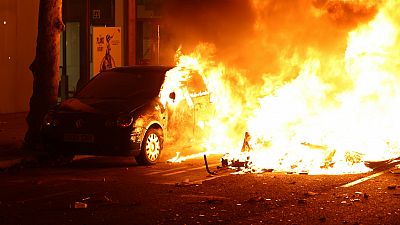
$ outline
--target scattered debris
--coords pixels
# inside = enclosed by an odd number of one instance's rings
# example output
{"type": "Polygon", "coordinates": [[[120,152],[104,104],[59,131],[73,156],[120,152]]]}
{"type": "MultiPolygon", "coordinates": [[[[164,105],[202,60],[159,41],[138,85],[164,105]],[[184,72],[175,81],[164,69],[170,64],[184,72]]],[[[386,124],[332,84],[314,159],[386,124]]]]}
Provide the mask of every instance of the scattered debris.
{"type": "Polygon", "coordinates": [[[176,187],[183,187],[187,186],[200,185],[202,184],[202,181],[190,181],[189,179],[185,179],[184,181],[176,183],[175,184],[176,187]]]}
{"type": "Polygon", "coordinates": [[[105,195],[102,195],[98,196],[94,195],[81,199],[81,201],[80,202],[85,204],[88,205],[105,205],[119,203],[119,201],[112,200],[111,198],[105,195]]]}
{"type": "Polygon", "coordinates": [[[250,203],[264,202],[268,200],[260,196],[257,197],[253,197],[245,201],[245,202],[250,203]]]}
{"type": "Polygon", "coordinates": [[[189,203],[197,203],[212,204],[222,204],[224,200],[228,199],[228,198],[220,196],[216,196],[198,195],[181,195],[181,197],[189,198],[193,199],[197,199],[194,201],[189,203]],[[200,201],[198,200],[199,198],[200,200],[200,201]]]}
{"type": "Polygon", "coordinates": [[[298,202],[298,204],[306,204],[306,202],[307,204],[306,199],[299,199],[298,202]]]}
{"type": "Polygon", "coordinates": [[[305,192],[305,196],[309,197],[318,195],[318,193],[310,191],[306,193],[305,192]]]}

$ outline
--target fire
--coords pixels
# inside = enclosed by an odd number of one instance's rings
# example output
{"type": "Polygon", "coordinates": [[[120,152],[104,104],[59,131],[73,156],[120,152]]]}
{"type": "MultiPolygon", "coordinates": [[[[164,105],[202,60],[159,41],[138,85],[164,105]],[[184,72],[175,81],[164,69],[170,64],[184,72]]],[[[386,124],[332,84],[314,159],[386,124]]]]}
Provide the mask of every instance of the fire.
{"type": "MultiPolygon", "coordinates": [[[[308,48],[304,57],[294,55],[289,61],[298,68],[298,75],[292,78],[285,76],[272,76],[268,73],[260,73],[265,83],[254,85],[246,78],[246,72],[233,68],[228,68],[222,63],[217,63],[211,59],[215,49],[212,45],[201,44],[191,55],[185,55],[180,52],[177,56],[177,66],[168,73],[161,96],[165,103],[170,100],[167,94],[173,91],[178,97],[168,104],[175,105],[182,101],[187,101],[189,106],[193,107],[193,97],[184,84],[194,71],[202,76],[214,108],[209,119],[197,122],[202,131],[202,145],[206,150],[205,154],[218,153],[227,153],[224,157],[230,159],[248,160],[251,171],[259,171],[263,169],[272,169],[279,171],[306,172],[312,174],[327,174],[360,173],[369,171],[363,162],[400,157],[400,123],[398,118],[400,114],[400,95],[399,64],[400,58],[399,19],[395,11],[400,5],[397,1],[384,1],[379,7],[374,17],[350,30],[347,34],[347,44],[343,52],[328,55],[314,47],[308,48]],[[241,151],[244,135],[247,130],[251,136],[247,137],[251,151],[241,151]]],[[[370,9],[376,6],[369,1],[355,1],[357,6],[364,4],[370,9]]],[[[255,30],[264,30],[258,17],[255,30]]],[[[255,7],[263,7],[263,1],[254,1],[255,7]]],[[[327,1],[332,3],[349,1],[327,1]]],[[[320,16],[314,12],[314,16],[320,16]]]]}

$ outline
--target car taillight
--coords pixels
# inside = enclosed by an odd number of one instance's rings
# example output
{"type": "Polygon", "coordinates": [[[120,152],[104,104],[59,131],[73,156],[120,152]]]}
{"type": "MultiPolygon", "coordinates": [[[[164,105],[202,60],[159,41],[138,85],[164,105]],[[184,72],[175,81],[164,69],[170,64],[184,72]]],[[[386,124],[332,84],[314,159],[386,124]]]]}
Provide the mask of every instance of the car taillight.
{"type": "Polygon", "coordinates": [[[120,115],[117,119],[116,123],[117,127],[121,127],[124,128],[128,127],[132,125],[133,119],[130,115],[120,115]]]}

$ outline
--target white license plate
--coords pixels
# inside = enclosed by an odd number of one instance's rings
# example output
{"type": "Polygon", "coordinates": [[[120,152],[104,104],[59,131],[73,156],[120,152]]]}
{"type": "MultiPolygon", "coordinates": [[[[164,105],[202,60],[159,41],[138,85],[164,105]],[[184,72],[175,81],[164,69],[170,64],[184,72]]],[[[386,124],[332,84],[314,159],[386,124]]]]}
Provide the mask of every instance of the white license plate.
{"type": "Polygon", "coordinates": [[[64,141],[68,142],[72,142],[89,143],[93,143],[94,141],[94,135],[92,134],[81,134],[65,133],[64,136],[64,141]]]}

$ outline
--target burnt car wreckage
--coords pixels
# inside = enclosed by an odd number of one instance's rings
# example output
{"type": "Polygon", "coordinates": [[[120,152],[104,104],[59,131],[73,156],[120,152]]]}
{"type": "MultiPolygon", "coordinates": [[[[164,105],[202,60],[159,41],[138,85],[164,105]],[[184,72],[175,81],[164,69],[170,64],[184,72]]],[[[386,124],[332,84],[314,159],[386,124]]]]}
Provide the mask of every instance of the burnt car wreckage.
{"type": "MultiPolygon", "coordinates": [[[[48,112],[43,122],[42,131],[44,150],[55,156],[71,157],[84,154],[111,156],[134,156],[139,164],[151,164],[157,161],[163,148],[163,144],[167,129],[168,114],[166,109],[159,99],[159,94],[165,78],[165,73],[172,67],[160,66],[136,66],[116,68],[98,74],[71,98],[66,100],[48,112]]],[[[172,99],[175,94],[171,94],[172,99]]]]}

